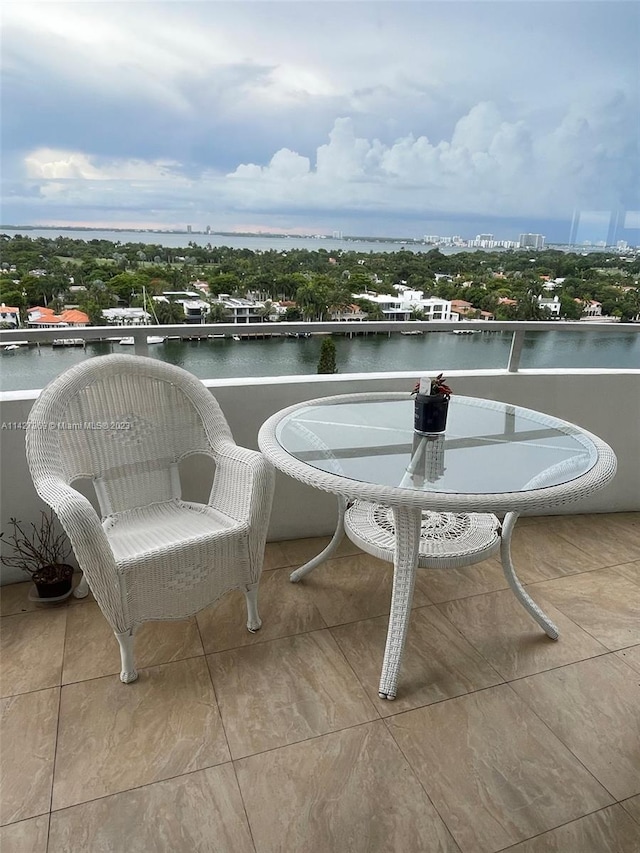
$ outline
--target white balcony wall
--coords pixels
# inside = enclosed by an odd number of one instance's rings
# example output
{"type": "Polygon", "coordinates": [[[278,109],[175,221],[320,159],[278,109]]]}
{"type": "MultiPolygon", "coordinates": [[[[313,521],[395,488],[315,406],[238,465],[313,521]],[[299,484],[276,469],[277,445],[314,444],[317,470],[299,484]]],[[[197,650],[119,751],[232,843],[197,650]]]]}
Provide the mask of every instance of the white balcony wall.
{"type": "MultiPolygon", "coordinates": [[[[535,409],[580,425],[607,441],[618,456],[618,474],[610,486],[580,503],[566,505],[562,511],[569,513],[640,511],[640,371],[557,370],[542,371],[447,371],[447,378],[457,394],[494,399],[535,409]]],[[[299,401],[343,393],[411,390],[417,377],[413,373],[403,373],[212,380],[204,380],[218,400],[240,445],[256,448],[259,427],[272,414],[299,401]]],[[[1,419],[5,426],[0,433],[0,522],[4,531],[11,516],[26,522],[37,520],[42,504],[34,491],[25,458],[25,431],[7,428],[7,424],[26,421],[37,391],[0,393],[1,419]]],[[[273,541],[324,535],[332,532],[336,516],[335,498],[278,474],[269,537],[273,541]]],[[[200,461],[194,459],[182,470],[186,498],[202,499],[208,492],[208,475],[200,461]]],[[[1,568],[0,583],[7,583],[25,579],[20,573],[1,568]]]]}

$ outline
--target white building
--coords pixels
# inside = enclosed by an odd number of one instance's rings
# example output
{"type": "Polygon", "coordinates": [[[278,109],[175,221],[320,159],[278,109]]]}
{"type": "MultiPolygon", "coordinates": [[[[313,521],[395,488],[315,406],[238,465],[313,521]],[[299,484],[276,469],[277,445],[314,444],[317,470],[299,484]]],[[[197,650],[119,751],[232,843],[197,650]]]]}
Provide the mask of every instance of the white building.
{"type": "Polygon", "coordinates": [[[17,328],[20,324],[20,317],[19,308],[6,306],[4,302],[0,306],[0,323],[17,328]]]}
{"type": "Polygon", "coordinates": [[[378,294],[367,292],[359,294],[353,294],[354,299],[368,300],[379,305],[386,320],[403,321],[411,320],[413,312],[417,309],[423,312],[426,319],[432,320],[455,321],[451,309],[451,302],[437,298],[424,298],[423,291],[419,291],[398,287],[398,295],[384,294],[378,294]]]}
{"type": "Polygon", "coordinates": [[[595,300],[591,300],[588,302],[583,304],[583,316],[591,318],[592,317],[602,317],[602,307],[601,303],[595,300]]]}
{"type": "Polygon", "coordinates": [[[151,323],[151,315],[142,308],[113,308],[103,309],[102,315],[108,325],[146,325],[151,323]]]}
{"type": "Polygon", "coordinates": [[[544,249],[545,238],[543,235],[526,233],[527,234],[520,234],[519,239],[519,247],[521,248],[544,249]]]}
{"type": "Polygon", "coordinates": [[[229,316],[229,322],[240,323],[260,322],[264,319],[263,315],[264,303],[257,301],[241,298],[233,298],[226,294],[220,294],[215,302],[221,303],[226,310],[229,316]]]}
{"type": "Polygon", "coordinates": [[[561,305],[560,300],[558,295],[556,295],[552,298],[545,298],[541,296],[538,297],[538,302],[540,306],[546,308],[550,313],[553,318],[560,318],[561,305]]]}

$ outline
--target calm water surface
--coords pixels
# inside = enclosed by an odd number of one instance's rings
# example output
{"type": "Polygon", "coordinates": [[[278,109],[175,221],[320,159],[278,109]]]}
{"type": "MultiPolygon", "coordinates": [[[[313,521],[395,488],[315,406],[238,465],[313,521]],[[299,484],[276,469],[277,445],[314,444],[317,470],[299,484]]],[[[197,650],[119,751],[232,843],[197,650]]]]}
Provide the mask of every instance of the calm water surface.
{"type": "MultiPolygon", "coordinates": [[[[417,252],[427,252],[436,248],[430,244],[406,244],[400,241],[385,241],[345,240],[327,237],[323,238],[305,237],[275,237],[189,233],[143,232],[127,231],[96,231],[41,229],[26,230],[3,228],[1,232],[11,237],[19,234],[34,239],[39,238],[54,239],[61,237],[76,240],[107,240],[111,242],[157,245],[173,248],[184,248],[186,253],[190,242],[199,246],[226,247],[237,249],[249,249],[253,251],[286,251],[295,249],[313,251],[325,250],[330,251],[340,250],[355,252],[369,252],[386,253],[407,250],[417,252]]],[[[474,251],[466,248],[439,246],[441,254],[452,254],[462,251],[474,251]]]]}
{"type": "MultiPolygon", "coordinates": [[[[511,344],[511,333],[503,332],[457,335],[450,332],[432,332],[420,336],[372,335],[358,337],[334,336],[337,352],[337,367],[340,374],[388,371],[415,371],[419,373],[462,369],[505,368],[511,344]]],[[[280,338],[240,341],[221,339],[194,341],[169,340],[149,347],[150,356],[181,366],[203,379],[263,376],[304,375],[316,373],[322,336],[314,336],[308,339],[280,338]]],[[[640,326],[637,333],[574,333],[558,331],[527,334],[521,361],[522,368],[573,367],[640,368],[640,326]]],[[[0,390],[39,389],[64,370],[87,357],[115,352],[133,354],[133,348],[109,342],[87,343],[86,352],[81,348],[53,348],[49,345],[22,347],[18,350],[0,353],[0,390]]]]}

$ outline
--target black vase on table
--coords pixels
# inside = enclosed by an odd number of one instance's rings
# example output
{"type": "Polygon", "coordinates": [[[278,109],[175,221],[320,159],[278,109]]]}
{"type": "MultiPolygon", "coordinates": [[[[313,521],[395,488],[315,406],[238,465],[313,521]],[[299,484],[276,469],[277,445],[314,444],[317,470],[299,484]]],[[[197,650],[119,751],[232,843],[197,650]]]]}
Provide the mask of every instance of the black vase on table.
{"type": "Polygon", "coordinates": [[[422,434],[431,434],[444,432],[446,427],[449,399],[449,397],[443,394],[439,395],[425,395],[418,393],[415,398],[414,427],[415,431],[422,434]]]}

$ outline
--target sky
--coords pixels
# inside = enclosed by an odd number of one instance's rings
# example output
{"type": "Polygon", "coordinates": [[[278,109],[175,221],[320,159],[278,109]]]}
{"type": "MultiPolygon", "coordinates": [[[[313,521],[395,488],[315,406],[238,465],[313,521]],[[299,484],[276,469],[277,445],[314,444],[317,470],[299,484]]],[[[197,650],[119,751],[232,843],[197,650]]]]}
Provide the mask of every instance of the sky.
{"type": "Polygon", "coordinates": [[[385,2],[197,0],[82,2],[4,2],[1,20],[1,224],[61,225],[237,231],[408,237],[492,234],[501,239],[516,239],[522,231],[544,234],[549,242],[617,241],[640,244],[640,128],[639,85],[640,3],[615,0],[422,0],[385,2]]]}

